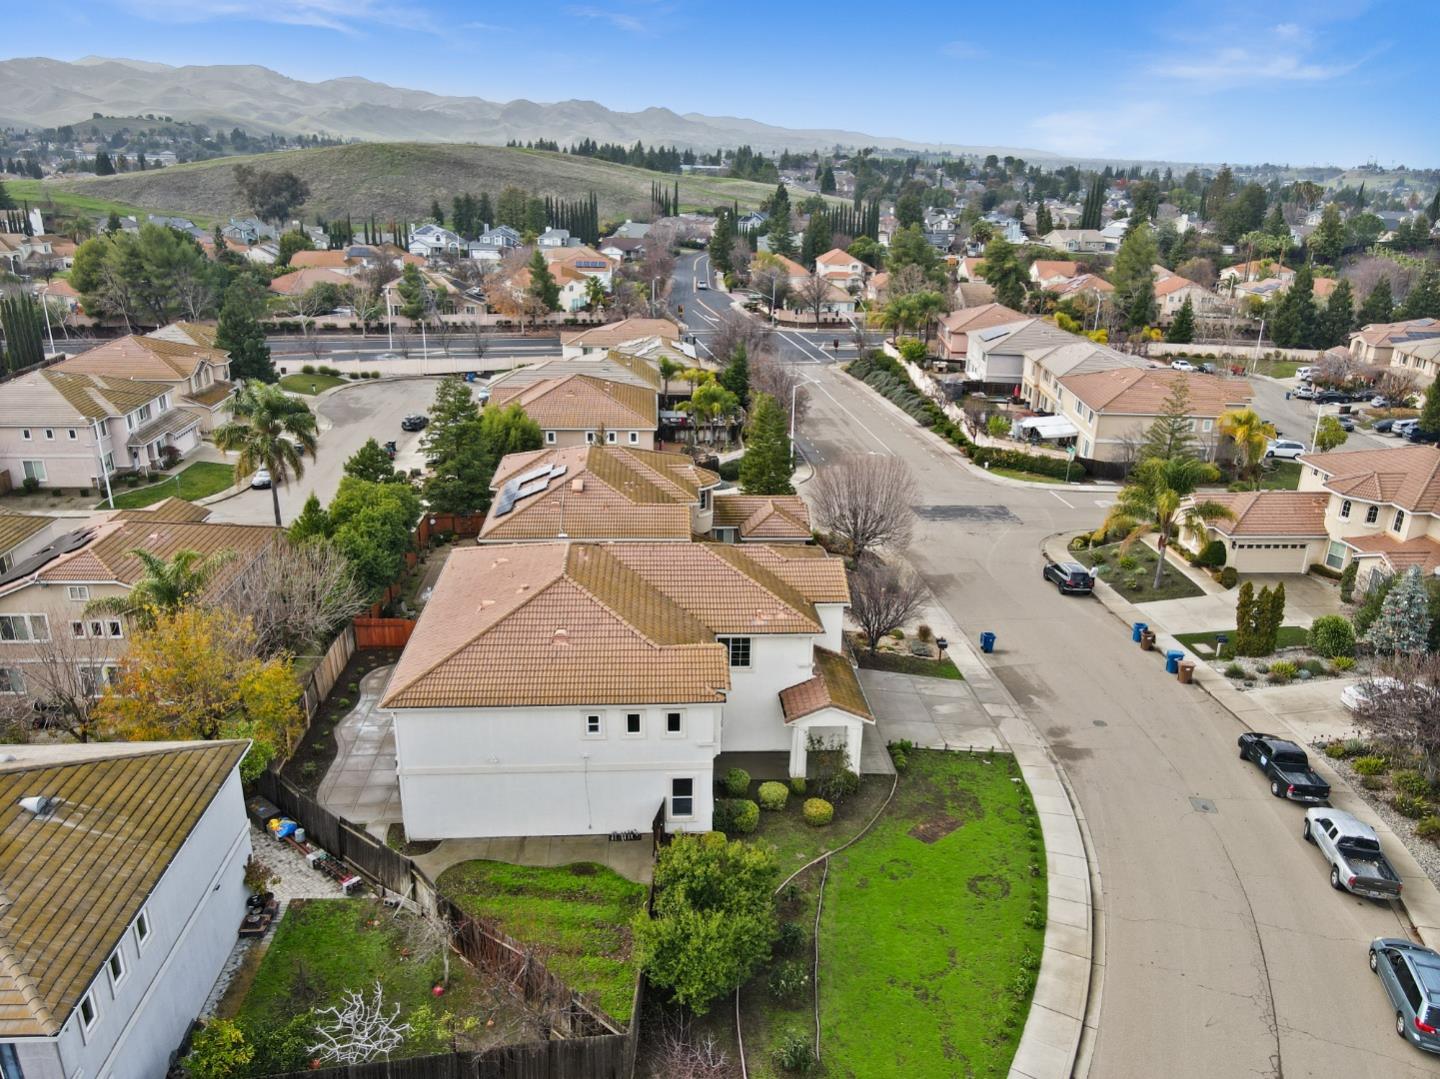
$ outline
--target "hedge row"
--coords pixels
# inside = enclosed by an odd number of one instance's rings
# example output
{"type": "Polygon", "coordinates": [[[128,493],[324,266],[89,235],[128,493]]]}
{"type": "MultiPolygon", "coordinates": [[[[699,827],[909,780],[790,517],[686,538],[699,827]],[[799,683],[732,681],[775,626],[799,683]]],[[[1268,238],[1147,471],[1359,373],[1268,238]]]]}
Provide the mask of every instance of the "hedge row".
{"type": "Polygon", "coordinates": [[[880,351],[872,351],[869,355],[852,362],[847,369],[848,373],[876,389],[923,425],[928,427],[962,450],[971,461],[982,466],[998,467],[1061,479],[1078,479],[1085,477],[1085,469],[1080,462],[1032,454],[1019,450],[980,446],[971,441],[962,428],[948,417],[941,407],[919,393],[898,361],[880,351]]]}

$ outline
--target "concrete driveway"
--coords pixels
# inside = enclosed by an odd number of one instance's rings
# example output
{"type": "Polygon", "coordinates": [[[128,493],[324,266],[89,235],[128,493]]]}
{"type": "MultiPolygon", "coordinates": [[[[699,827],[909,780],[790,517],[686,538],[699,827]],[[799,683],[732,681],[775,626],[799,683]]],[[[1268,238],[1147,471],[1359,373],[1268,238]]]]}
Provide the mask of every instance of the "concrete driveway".
{"type": "MultiPolygon", "coordinates": [[[[1206,577],[1203,585],[1215,588],[1204,596],[1137,604],[1140,610],[1176,633],[1234,629],[1238,589],[1223,589],[1206,577]]],[[[1246,574],[1241,579],[1252,583],[1257,593],[1264,587],[1271,587],[1284,582],[1286,599],[1284,624],[1307,627],[1320,615],[1342,613],[1338,584],[1309,574],[1246,574]]]]}
{"type": "Polygon", "coordinates": [[[394,667],[384,666],[371,671],[361,681],[359,699],[354,709],[335,726],[334,733],[338,746],[337,755],[318,789],[317,800],[332,812],[382,835],[386,825],[403,821],[396,765],[395,738],[390,714],[378,711],[378,703],[394,667]]]}
{"type": "MultiPolygon", "coordinates": [[[[1003,750],[1007,746],[996,728],[997,717],[991,715],[968,682],[862,669],[859,675],[867,699],[876,717],[876,742],[882,747],[893,741],[908,740],[919,747],[956,750],[991,749],[1003,750]]],[[[1009,715],[1009,707],[997,705],[1009,715]]]]}

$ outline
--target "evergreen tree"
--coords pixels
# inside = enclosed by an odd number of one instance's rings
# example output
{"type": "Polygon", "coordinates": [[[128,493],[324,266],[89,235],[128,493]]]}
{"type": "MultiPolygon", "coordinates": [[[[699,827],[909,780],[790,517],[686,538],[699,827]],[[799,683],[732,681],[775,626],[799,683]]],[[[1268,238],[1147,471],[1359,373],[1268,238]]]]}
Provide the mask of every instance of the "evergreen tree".
{"type": "Polygon", "coordinates": [[[293,520],[287,531],[291,543],[300,543],[308,540],[329,538],[333,531],[329,517],[316,495],[312,491],[304,504],[301,511],[293,520]]]}
{"type": "Polygon", "coordinates": [[[819,178],[819,188],[822,194],[834,194],[836,190],[836,178],[831,164],[828,161],[824,166],[819,178]]]}
{"type": "Polygon", "coordinates": [[[994,289],[996,301],[1015,310],[1021,310],[1025,301],[1027,276],[1019,261],[1015,247],[1001,237],[996,237],[985,247],[985,258],[978,269],[986,282],[994,289]]]}
{"type": "Polygon", "coordinates": [[[116,171],[114,164],[108,152],[101,150],[96,154],[95,163],[95,175],[102,176],[114,175],[116,171]]]}
{"type": "Polygon", "coordinates": [[[1042,202],[1038,207],[1036,213],[1036,235],[1042,238],[1054,230],[1053,219],[1048,207],[1042,202]]]}
{"type": "Polygon", "coordinates": [[[246,275],[238,278],[226,289],[218,320],[216,346],[229,354],[231,378],[235,380],[258,380],[264,382],[275,382],[278,378],[259,318],[265,311],[265,290],[252,278],[246,275]]]}
{"type": "Polygon", "coordinates": [[[746,430],[744,455],[741,461],[739,478],[743,489],[747,494],[772,495],[793,494],[790,478],[792,470],[791,448],[787,430],[788,420],[784,409],[768,394],[756,393],[746,430]]]}
{"type": "Polygon", "coordinates": [[[1377,653],[1401,655],[1420,654],[1427,650],[1430,623],[1428,595],[1419,566],[1411,566],[1384,598],[1379,615],[1368,631],[1367,638],[1377,653]]]}
{"type": "Polygon", "coordinates": [[[445,223],[445,216],[442,208],[437,198],[432,198],[432,205],[430,211],[430,217],[439,226],[443,227],[445,223]]]}
{"type": "Polygon", "coordinates": [[[430,421],[422,442],[427,458],[437,458],[454,455],[460,438],[458,432],[466,424],[479,419],[479,407],[468,385],[457,376],[445,376],[437,385],[433,404],[429,410],[430,421]]]}
{"type": "Polygon", "coordinates": [[[1440,380],[1435,380],[1426,390],[1421,411],[1416,426],[1423,432],[1429,435],[1440,435],[1440,380]]]}
{"type": "Polygon", "coordinates": [[[709,259],[714,268],[727,275],[733,272],[732,251],[735,239],[734,218],[728,210],[722,208],[718,214],[708,246],[709,259]]]}
{"type": "Polygon", "coordinates": [[[800,263],[808,269],[813,269],[816,258],[830,250],[832,246],[833,235],[827,213],[823,211],[817,211],[811,215],[803,234],[800,263]]]}
{"type": "Polygon", "coordinates": [[[1388,322],[1392,320],[1394,312],[1393,294],[1389,276],[1382,276],[1372,289],[1359,309],[1357,321],[1360,326],[1388,322]]]}
{"type": "Polygon", "coordinates": [[[1111,275],[1111,283],[1115,289],[1115,300],[1118,308],[1126,312],[1128,325],[1134,330],[1147,326],[1154,316],[1154,265],[1159,257],[1153,229],[1145,223],[1130,230],[1120,245],[1111,275]]]}
{"type": "Polygon", "coordinates": [[[1331,347],[1345,344],[1351,331],[1355,328],[1354,302],[1352,286],[1348,279],[1341,279],[1335,286],[1322,317],[1322,339],[1317,347],[1331,347]]]}
{"type": "MultiPolygon", "coordinates": [[[[0,182],[0,210],[11,210],[15,208],[15,204],[13,200],[6,191],[3,182],[0,182]]],[[[15,171],[11,168],[6,171],[15,171]]]]}
{"type": "Polygon", "coordinates": [[[480,227],[489,228],[496,226],[495,212],[488,192],[482,192],[479,197],[476,212],[477,233],[480,227]]]}
{"type": "Polygon", "coordinates": [[[1435,318],[1440,319],[1440,273],[1432,263],[1427,265],[1414,285],[1396,315],[1401,319],[1435,318]]]}
{"type": "Polygon", "coordinates": [[[1154,458],[1164,459],[1197,457],[1188,379],[1180,377],[1175,379],[1157,417],[1148,428],[1138,454],[1138,461],[1154,458]]]}
{"type": "Polygon", "coordinates": [[[1172,343],[1180,343],[1187,344],[1193,342],[1195,330],[1194,312],[1191,298],[1187,295],[1166,333],[1166,341],[1172,343]]]}
{"type": "Polygon", "coordinates": [[[530,279],[528,293],[541,304],[547,312],[555,311],[559,305],[560,289],[540,249],[536,248],[529,263],[530,279]]]}
{"type": "Polygon", "coordinates": [[[1275,304],[1276,310],[1271,323],[1273,339],[1278,346],[1285,348],[1314,348],[1323,331],[1314,297],[1314,271],[1308,264],[1301,267],[1289,289],[1275,304]]]}
{"type": "Polygon", "coordinates": [[[1340,216],[1339,207],[1333,202],[1327,205],[1322,213],[1321,221],[1309,237],[1307,242],[1317,261],[1332,265],[1338,262],[1344,245],[1345,233],[1344,224],[1340,216]]]}
{"type": "Polygon", "coordinates": [[[718,377],[719,383],[736,396],[742,407],[749,407],[749,384],[748,353],[744,343],[739,343],[735,347],[727,364],[721,371],[718,377]]]}
{"type": "Polygon", "coordinates": [[[1281,204],[1277,201],[1272,207],[1263,224],[1262,231],[1268,235],[1282,242],[1285,248],[1289,248],[1291,241],[1291,234],[1289,228],[1284,219],[1281,204]]]}
{"type": "Polygon", "coordinates": [[[343,464],[343,471],[345,475],[376,483],[403,482],[405,478],[395,470],[392,459],[372,436],[343,464]]]}
{"type": "Polygon", "coordinates": [[[1082,213],[1079,223],[1079,229],[1099,229],[1101,225],[1106,185],[1102,176],[1097,175],[1093,180],[1082,209],[1082,213]]]}
{"type": "Polygon", "coordinates": [[[43,338],[44,316],[39,304],[34,297],[24,292],[0,298],[0,329],[3,333],[5,347],[3,355],[5,368],[11,372],[41,363],[45,357],[43,338]]]}
{"type": "Polygon", "coordinates": [[[1285,585],[1282,580],[1270,592],[1268,602],[1263,612],[1264,654],[1272,654],[1278,646],[1278,635],[1283,622],[1286,603],[1285,585]]]}
{"type": "Polygon", "coordinates": [[[1232,653],[1237,656],[1255,655],[1253,640],[1255,616],[1255,597],[1253,583],[1248,580],[1242,583],[1237,597],[1235,634],[1231,644],[1232,653]]]}
{"type": "Polygon", "coordinates": [[[112,210],[108,216],[106,227],[106,232],[111,235],[115,235],[121,231],[121,220],[118,212],[112,210]]]}

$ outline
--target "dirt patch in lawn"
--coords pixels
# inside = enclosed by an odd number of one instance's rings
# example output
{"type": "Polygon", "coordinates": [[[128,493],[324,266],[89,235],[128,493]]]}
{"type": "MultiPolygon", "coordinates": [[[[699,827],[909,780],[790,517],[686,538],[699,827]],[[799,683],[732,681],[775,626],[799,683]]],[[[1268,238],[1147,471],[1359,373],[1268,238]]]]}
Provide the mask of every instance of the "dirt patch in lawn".
{"type": "Polygon", "coordinates": [[[932,844],[952,832],[962,824],[962,820],[946,815],[942,815],[930,819],[916,825],[909,830],[909,835],[928,844],[932,844]]]}

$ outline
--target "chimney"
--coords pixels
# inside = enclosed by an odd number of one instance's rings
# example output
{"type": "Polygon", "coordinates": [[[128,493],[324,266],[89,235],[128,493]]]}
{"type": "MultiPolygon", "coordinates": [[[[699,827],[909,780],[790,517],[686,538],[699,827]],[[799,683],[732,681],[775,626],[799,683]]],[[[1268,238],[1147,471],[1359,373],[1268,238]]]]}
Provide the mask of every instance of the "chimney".
{"type": "Polygon", "coordinates": [[[574,493],[582,493],[584,490],[584,482],[583,477],[577,477],[572,480],[571,489],[574,493]]]}

